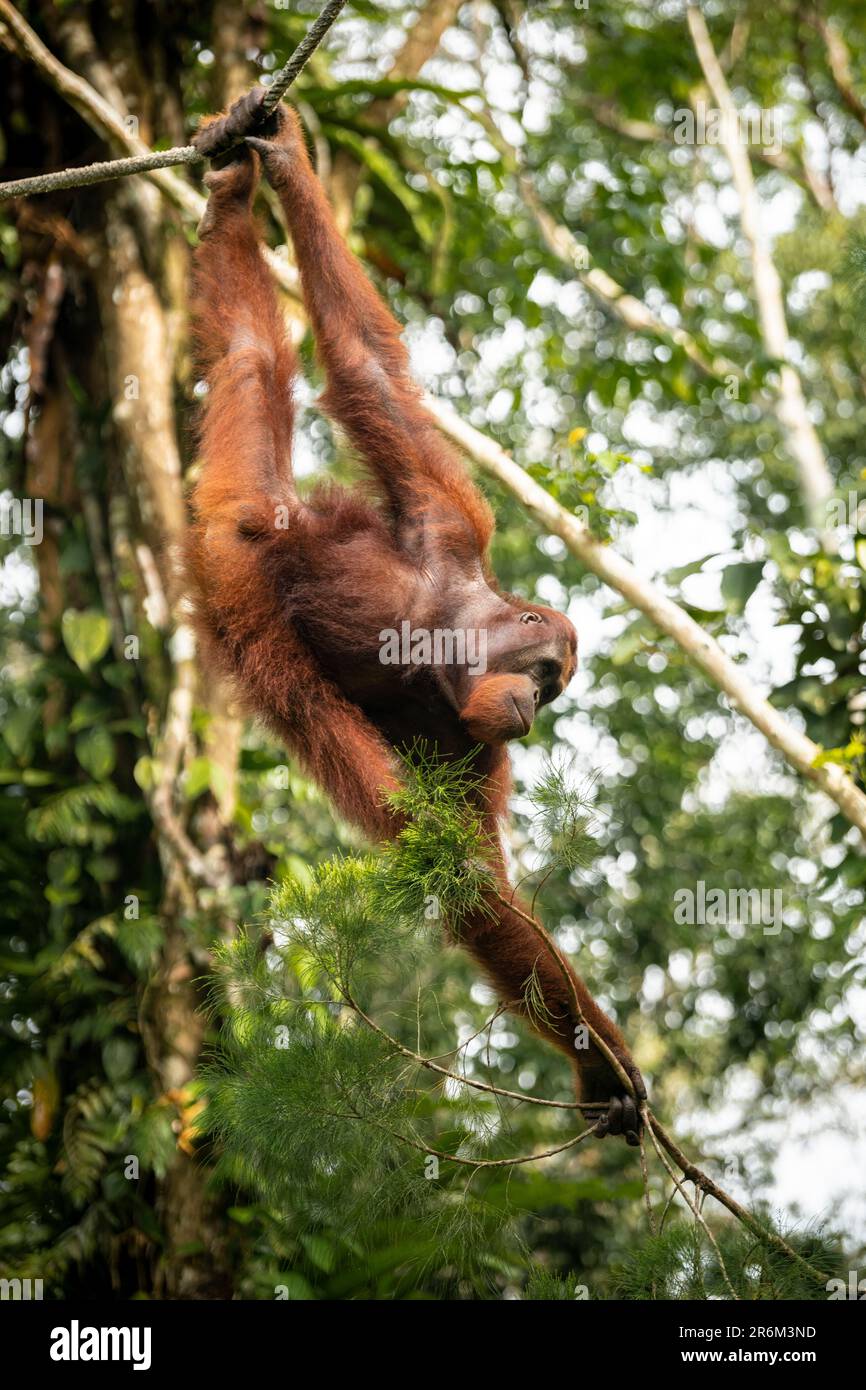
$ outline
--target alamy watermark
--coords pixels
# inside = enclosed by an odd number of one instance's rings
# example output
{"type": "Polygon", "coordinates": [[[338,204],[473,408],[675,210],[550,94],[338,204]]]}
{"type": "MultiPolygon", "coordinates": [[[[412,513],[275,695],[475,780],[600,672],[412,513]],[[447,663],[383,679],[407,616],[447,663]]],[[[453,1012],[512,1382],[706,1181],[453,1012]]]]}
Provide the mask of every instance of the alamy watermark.
{"type": "Polygon", "coordinates": [[[831,528],[849,527],[860,534],[866,534],[866,496],[850,490],[846,497],[836,497],[828,499],[825,506],[826,524],[831,528]]]}
{"type": "Polygon", "coordinates": [[[20,536],[26,545],[39,545],[43,538],[43,499],[19,498],[7,496],[0,497],[0,533],[3,537],[20,536]]]}
{"type": "Polygon", "coordinates": [[[41,1301],[43,1297],[43,1279],[0,1278],[0,1301],[41,1301]]]}
{"type": "Polygon", "coordinates": [[[440,629],[413,628],[408,620],[403,620],[399,630],[392,628],[383,629],[379,634],[380,647],[379,659],[382,664],[408,666],[455,665],[464,666],[473,674],[483,674],[487,668],[487,629],[464,628],[440,629]]]}
{"type": "Polygon", "coordinates": [[[677,889],[674,894],[674,922],[679,925],[724,925],[728,924],[761,925],[764,935],[777,935],[782,929],[783,894],[781,889],[741,888],[707,888],[706,881],[698,880],[694,888],[677,889]]]}
{"type": "Polygon", "coordinates": [[[138,1326],[109,1327],[81,1326],[76,1318],[67,1326],[56,1326],[51,1333],[50,1358],[54,1361],[78,1362],[111,1361],[131,1362],[135,1371],[150,1369],[151,1363],[152,1328],[138,1326]]]}
{"type": "Polygon", "coordinates": [[[849,1270],[847,1282],[840,1278],[832,1278],[827,1281],[826,1287],[829,1300],[866,1301],[866,1278],[861,1278],[858,1270],[849,1270]]]}
{"type": "Polygon", "coordinates": [[[756,108],[751,111],[724,111],[708,106],[704,101],[697,101],[694,107],[677,108],[673,113],[674,142],[681,145],[723,145],[734,142],[746,147],[757,145],[765,147],[778,147],[781,143],[781,126],[780,113],[774,108],[756,108]]]}

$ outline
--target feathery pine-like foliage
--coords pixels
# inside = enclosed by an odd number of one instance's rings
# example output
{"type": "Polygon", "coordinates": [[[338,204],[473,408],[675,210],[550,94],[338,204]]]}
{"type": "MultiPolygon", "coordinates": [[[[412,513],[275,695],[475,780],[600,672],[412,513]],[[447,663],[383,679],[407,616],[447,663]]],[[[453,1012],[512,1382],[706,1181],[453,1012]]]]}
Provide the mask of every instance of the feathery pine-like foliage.
{"type": "MultiPolygon", "coordinates": [[[[629,1258],[613,1270],[607,1297],[632,1301],[731,1300],[731,1287],[741,1300],[826,1300],[827,1292],[787,1258],[756,1242],[751,1234],[729,1218],[712,1224],[727,1276],[723,1274],[716,1251],[698,1224],[676,1217],[657,1235],[636,1238],[629,1258]]],[[[559,1275],[545,1269],[535,1269],[528,1280],[522,1297],[531,1301],[565,1301],[597,1298],[600,1294],[581,1274],[559,1275]]],[[[840,1241],[819,1228],[813,1232],[784,1234],[786,1239],[810,1262],[827,1271],[828,1280],[842,1268],[840,1241]]],[[[761,1221],[771,1229],[776,1229],[764,1214],[761,1221]]]]}
{"type": "MultiPolygon", "coordinates": [[[[738,1298],[746,1300],[826,1300],[827,1292],[787,1257],[755,1239],[749,1231],[729,1218],[711,1221],[718,1248],[717,1252],[699,1224],[679,1217],[669,1223],[661,1233],[636,1242],[632,1254],[613,1274],[613,1296],[639,1300],[697,1300],[730,1298],[732,1287],[738,1298]],[[724,1264],[724,1274],[719,1262],[719,1253],[724,1264]]],[[[822,1226],[811,1230],[783,1230],[764,1212],[760,1215],[763,1226],[783,1236],[794,1249],[815,1267],[826,1271],[828,1280],[841,1269],[841,1240],[822,1226]]],[[[705,1219],[709,1216],[708,1205],[704,1210],[705,1219]]]]}
{"type": "Polygon", "coordinates": [[[361,1020],[348,1001],[365,1004],[383,970],[396,997],[403,997],[415,971],[436,958],[431,937],[439,925],[422,927],[425,897],[434,893],[448,907],[470,903],[483,872],[464,867],[464,859],[481,858],[478,828],[453,803],[454,776],[431,761],[419,760],[400,805],[418,818],[400,837],[405,852],[328,861],[317,867],[309,883],[290,878],[275,892],[271,906],[272,943],[268,948],[245,936],[220,952],[222,987],[230,1010],[222,1033],[219,1066],[209,1074],[209,1118],[225,1150],[225,1163],[273,1202],[327,1210],[348,1229],[411,1215],[432,1221],[443,1251],[479,1235],[492,1216],[458,1170],[431,1178],[422,1138],[433,1112],[446,1111],[468,1153],[474,1142],[469,1097],[452,1104],[413,1084],[406,1056],[361,1020]]]}
{"type": "MultiPolygon", "coordinates": [[[[338,858],[318,865],[309,881],[289,878],[273,892],[267,945],[246,934],[219,951],[219,991],[224,1019],[218,1055],[207,1075],[208,1123],[223,1150],[223,1171],[254,1188],[276,1207],[328,1211],[344,1230],[363,1232],[373,1214],[382,1221],[412,1220],[419,1229],[436,1230],[438,1245],[465,1271],[473,1271],[473,1254],[508,1215],[508,1206],[485,1202],[488,1171],[471,1163],[516,1154],[494,1097],[449,1081],[422,1067],[424,1023],[438,1009],[437,986],[447,987],[442,922],[474,906],[491,880],[483,858],[483,830],[469,797],[471,782],[465,767],[446,764],[417,747],[407,759],[407,782],[392,802],[411,819],[393,843],[375,856],[338,858]],[[433,899],[439,907],[432,921],[426,907],[433,899]],[[415,996],[418,977],[424,977],[424,994],[415,996]],[[436,1156],[453,1153],[459,1164],[436,1156]]],[[[574,1112],[559,1112],[551,1148],[585,1126],[574,1112]]],[[[577,838],[573,804],[565,797],[561,821],[571,853],[577,838]]],[[[546,783],[544,811],[551,825],[555,816],[554,796],[546,783]]]]}

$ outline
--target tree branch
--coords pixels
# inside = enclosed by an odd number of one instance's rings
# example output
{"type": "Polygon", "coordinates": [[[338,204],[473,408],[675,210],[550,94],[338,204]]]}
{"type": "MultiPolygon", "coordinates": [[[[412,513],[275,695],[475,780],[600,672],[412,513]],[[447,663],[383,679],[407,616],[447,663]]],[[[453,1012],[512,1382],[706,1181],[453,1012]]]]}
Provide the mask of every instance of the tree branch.
{"type": "Polygon", "coordinates": [[[174,683],[169,697],[158,757],[158,780],[148,799],[151,813],[160,838],[179,862],[192,881],[218,891],[226,889],[230,881],[227,875],[210,863],[189,838],[174,809],[175,790],[190,739],[196,675],[194,638],[191,629],[180,623],[173,637],[174,683]]]}
{"type": "Polygon", "coordinates": [[[563,540],[570,552],[585,566],[647,616],[656,627],[675,640],[690,659],[699,666],[799,773],[820,787],[866,838],[866,796],[842,769],[834,765],[815,767],[820,748],[766,701],[742,669],[726,655],[717,641],[612,547],[598,540],[576,516],[566,510],[497,444],[459,416],[451,406],[428,396],[425,402],[445,432],[488,474],[508,489],[545,530],[563,540]]]}
{"type": "Polygon", "coordinates": [[[753,284],[763,342],[767,354],[778,361],[779,384],[776,413],[799,471],[800,485],[813,523],[819,531],[826,528],[825,505],[833,490],[833,482],[820,440],[810,418],[799,373],[790,362],[790,344],[780,277],[767,247],[760,220],[760,208],[747,148],[739,139],[739,116],[702,14],[693,4],[688,4],[687,20],[695,51],[712,97],[722,114],[721,136],[739,201],[742,230],[750,247],[753,284]]]}
{"type": "MultiPolygon", "coordinates": [[[[661,1162],[674,1184],[674,1192],[678,1191],[703,1228],[716,1253],[722,1275],[733,1298],[737,1298],[717,1242],[701,1212],[697,1195],[698,1191],[711,1196],[762,1242],[796,1263],[813,1279],[824,1286],[827,1276],[806,1260],[785,1240],[764,1226],[684,1154],[645,1102],[641,1108],[643,1128],[647,1130],[661,1162]],[[684,1179],[695,1184],[696,1196],[694,1202],[689,1198],[663,1151],[667,1153],[680,1170],[684,1179]]],[[[561,1108],[592,1109],[592,1105],[565,1106],[560,1103],[524,1096],[450,1073],[402,1044],[373,1020],[344,987],[335,981],[347,1004],[365,1024],[398,1052],[423,1067],[479,1089],[541,1105],[555,1105],[561,1108]]],[[[560,1145],[531,1155],[493,1160],[478,1160],[478,1167],[508,1167],[542,1160],[569,1149],[596,1133],[595,1125],[560,1145]]],[[[388,1131],[401,1141],[444,1160],[475,1167],[475,1162],[445,1152],[393,1131],[388,1131]]],[[[647,1180],[645,1152],[641,1146],[641,1164],[645,1185],[647,1180]]],[[[674,1195],[673,1191],[662,1216],[662,1224],[674,1195]]],[[[356,1113],[342,1118],[368,1119],[356,1113]]]]}
{"type": "Polygon", "coordinates": [[[866,128],[866,105],[854,89],[854,81],[851,69],[849,51],[842,36],[834,25],[816,9],[813,15],[808,16],[823,40],[831,73],[844,105],[860,124],[866,128]]]}
{"type": "MultiPolygon", "coordinates": [[[[173,204],[192,217],[200,218],[204,208],[204,199],[177,176],[166,171],[166,167],[178,162],[191,162],[193,147],[155,153],[139,138],[130,134],[117,111],[86,81],[59,61],[49,50],[36,33],[8,0],[0,0],[0,22],[7,27],[22,55],[29,59],[58,93],[72,106],[95,133],[106,140],[112,148],[124,151],[138,158],[140,171],[148,171],[148,175],[173,204]],[[188,153],[190,158],[179,159],[180,154],[188,153]]],[[[48,191],[44,186],[28,188],[33,180],[20,180],[0,186],[0,200],[26,192],[48,191]]],[[[87,168],[50,175],[36,175],[35,180],[40,185],[44,179],[63,180],[62,187],[70,186],[69,177],[88,174],[87,168]]],[[[89,168],[103,167],[113,170],[119,164],[128,166],[129,161],[123,160],[89,168]]],[[[116,173],[103,174],[106,179],[132,172],[127,166],[116,173]]]]}
{"type": "Polygon", "coordinates": [[[475,1089],[522,1102],[552,1108],[574,1110],[587,1109],[593,1111],[599,1110],[599,1103],[567,1102],[555,1101],[510,1090],[452,1071],[440,1065],[430,1058],[405,1046],[379,1025],[366,1013],[348,991],[335,981],[347,1004],[367,1026],[396,1050],[421,1067],[436,1073],[444,1078],[475,1089]]]}
{"type": "MultiPolygon", "coordinates": [[[[696,1187],[695,1200],[691,1200],[668,1160],[650,1122],[645,1127],[649,1129],[650,1136],[659,1158],[678,1191],[692,1211],[696,1220],[702,1227],[713,1247],[725,1283],[733,1299],[738,1301],[738,1296],[731,1281],[717,1242],[701,1211],[696,1187]]],[[[649,1119],[649,1111],[646,1118],[649,1119]]]]}
{"type": "Polygon", "coordinates": [[[653,1135],[657,1138],[680,1169],[686,1179],[691,1181],[726,1208],[732,1215],[749,1229],[763,1242],[768,1244],[802,1267],[814,1280],[823,1286],[826,1282],[826,1275],[808,1262],[787,1242],[773,1231],[768,1230],[740,1204],[690,1161],[647,1107],[644,1112],[645,1120],[653,1135]]]}

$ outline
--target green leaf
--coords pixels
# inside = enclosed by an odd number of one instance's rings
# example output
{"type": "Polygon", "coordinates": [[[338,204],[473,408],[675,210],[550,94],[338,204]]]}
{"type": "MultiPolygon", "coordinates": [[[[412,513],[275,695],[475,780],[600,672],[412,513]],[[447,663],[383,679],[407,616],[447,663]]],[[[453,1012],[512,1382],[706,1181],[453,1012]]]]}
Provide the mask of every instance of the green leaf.
{"type": "Polygon", "coordinates": [[[72,659],[82,672],[87,673],[105,654],[109,647],[111,634],[109,621],[105,614],[95,609],[83,610],[67,609],[63,614],[61,622],[63,641],[72,659]]]}
{"type": "Polygon", "coordinates": [[[226,1209],[226,1215],[232,1220],[241,1225],[250,1225],[260,1216],[257,1207],[243,1207],[233,1206],[226,1209]]]}
{"type": "Polygon", "coordinates": [[[51,724],[44,732],[44,739],[46,751],[51,759],[59,759],[66,750],[68,743],[69,728],[66,719],[58,719],[56,723],[51,724]]]}
{"type": "Polygon", "coordinates": [[[209,789],[219,801],[225,798],[229,790],[229,777],[226,769],[209,758],[201,756],[190,760],[184,782],[185,793],[190,802],[209,789]]]}
{"type": "Polygon", "coordinates": [[[156,784],[156,764],[153,758],[145,755],[139,758],[135,764],[133,771],[134,780],[144,793],[152,791],[156,784]]]}
{"type": "Polygon", "coordinates": [[[2,728],[4,740],[15,758],[25,762],[32,750],[32,737],[34,725],[38,713],[36,709],[15,706],[4,718],[2,728]]]}
{"type": "Polygon", "coordinates": [[[88,693],[76,702],[71,711],[69,719],[69,728],[71,732],[77,733],[105,720],[109,707],[94,694],[88,693]]]}
{"type": "Polygon", "coordinates": [[[143,976],[152,968],[157,954],[163,943],[164,935],[160,921],[150,916],[144,915],[139,919],[121,920],[118,925],[117,944],[123,956],[136,973],[143,976]]]}
{"type": "Polygon", "coordinates": [[[85,867],[92,878],[99,883],[110,883],[116,879],[120,871],[120,867],[116,859],[109,855],[93,855],[87,861],[85,867]]]}
{"type": "Polygon", "coordinates": [[[741,613],[760,581],[763,573],[764,561],[743,562],[728,566],[723,573],[721,588],[722,596],[729,612],[741,613]]]}
{"type": "Polygon", "coordinates": [[[0,785],[19,785],[38,787],[51,785],[56,780],[54,774],[47,771],[31,768],[26,768],[21,770],[4,768],[0,770],[0,785]]]}
{"type": "Polygon", "coordinates": [[[714,557],[719,552],[711,552],[691,562],[674,568],[666,572],[665,578],[670,584],[678,585],[686,578],[700,571],[706,562],[714,557]]]}
{"type": "Polygon", "coordinates": [[[326,1273],[331,1273],[335,1267],[336,1259],[336,1253],[332,1244],[323,1235],[314,1234],[301,1234],[300,1240],[313,1264],[326,1273]]]}
{"type": "Polygon", "coordinates": [[[52,884],[57,887],[68,887],[76,882],[80,874],[80,855],[75,851],[69,848],[54,850],[48,855],[47,864],[49,878],[52,884]]]}
{"type": "Polygon", "coordinates": [[[187,798],[192,801],[211,787],[211,760],[206,757],[196,757],[190,761],[184,781],[184,790],[187,798]]]}
{"type": "Polygon", "coordinates": [[[114,741],[111,735],[106,729],[97,727],[80,734],[75,741],[76,757],[83,768],[97,781],[105,780],[114,769],[116,759],[114,741]]]}
{"type": "Polygon", "coordinates": [[[138,1046],[132,1039],[116,1036],[108,1039],[104,1044],[102,1050],[102,1059],[105,1072],[109,1080],[115,1083],[128,1079],[134,1072],[138,1055],[138,1046]]]}
{"type": "Polygon", "coordinates": [[[313,1290],[308,1281],[298,1274],[293,1272],[280,1273],[276,1276],[277,1286],[286,1291],[286,1296],[289,1301],[311,1301],[314,1297],[313,1290]]]}
{"type": "Polygon", "coordinates": [[[104,843],[108,827],[94,823],[94,815],[109,821],[129,822],[143,813],[141,804],[124,795],[108,782],[96,782],[67,788],[50,797],[29,812],[27,819],[27,831],[36,841],[74,845],[92,843],[95,837],[101,837],[104,843]]]}

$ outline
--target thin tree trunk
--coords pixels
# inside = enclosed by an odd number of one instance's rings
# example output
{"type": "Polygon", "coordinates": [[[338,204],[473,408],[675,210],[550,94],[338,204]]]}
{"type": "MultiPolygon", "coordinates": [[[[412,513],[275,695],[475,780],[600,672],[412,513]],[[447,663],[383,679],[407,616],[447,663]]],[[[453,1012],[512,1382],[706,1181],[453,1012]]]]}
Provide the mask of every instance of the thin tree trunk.
{"type": "Polygon", "coordinates": [[[767,354],[778,362],[779,385],[777,397],[777,416],[798,469],[802,494],[812,523],[820,532],[827,529],[826,503],[833,491],[833,481],[818,434],[810,418],[799,373],[791,363],[790,344],[780,277],[770,254],[761,225],[760,208],[747,147],[740,139],[738,113],[701,12],[690,4],[686,15],[695,50],[710,91],[721,113],[721,136],[740,205],[741,225],[750,249],[753,285],[764,346],[767,354]]]}

